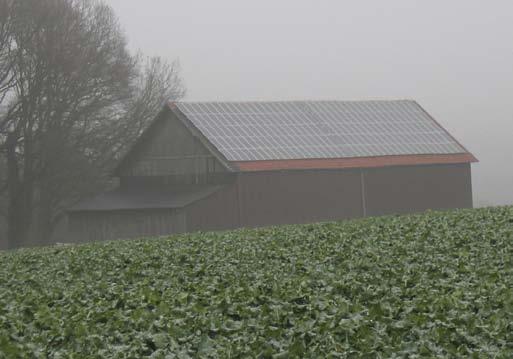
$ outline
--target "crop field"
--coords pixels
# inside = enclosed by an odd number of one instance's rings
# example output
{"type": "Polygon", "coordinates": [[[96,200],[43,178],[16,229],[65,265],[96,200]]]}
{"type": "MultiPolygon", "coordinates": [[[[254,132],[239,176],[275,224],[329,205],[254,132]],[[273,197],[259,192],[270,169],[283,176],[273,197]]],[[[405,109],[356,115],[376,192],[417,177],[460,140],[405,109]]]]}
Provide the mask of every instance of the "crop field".
{"type": "Polygon", "coordinates": [[[427,213],[422,215],[385,217],[346,222],[277,227],[216,233],[200,233],[161,239],[148,239],[56,247],[0,253],[0,358],[302,358],[399,358],[436,357],[513,358],[513,207],[485,209],[427,213]]]}

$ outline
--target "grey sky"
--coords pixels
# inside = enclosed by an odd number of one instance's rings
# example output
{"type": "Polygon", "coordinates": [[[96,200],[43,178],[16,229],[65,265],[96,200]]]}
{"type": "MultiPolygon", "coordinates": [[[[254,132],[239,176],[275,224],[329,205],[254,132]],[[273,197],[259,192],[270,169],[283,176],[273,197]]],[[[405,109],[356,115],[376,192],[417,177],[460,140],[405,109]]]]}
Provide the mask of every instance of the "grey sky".
{"type": "Polygon", "coordinates": [[[201,0],[107,0],[118,15],[133,48],[142,50],[146,55],[160,55],[169,59],[179,58],[188,90],[188,100],[243,100],[412,98],[417,100],[482,161],[474,166],[473,177],[476,204],[513,204],[513,2],[509,0],[386,0],[308,0],[219,0],[213,1],[201,0]]]}

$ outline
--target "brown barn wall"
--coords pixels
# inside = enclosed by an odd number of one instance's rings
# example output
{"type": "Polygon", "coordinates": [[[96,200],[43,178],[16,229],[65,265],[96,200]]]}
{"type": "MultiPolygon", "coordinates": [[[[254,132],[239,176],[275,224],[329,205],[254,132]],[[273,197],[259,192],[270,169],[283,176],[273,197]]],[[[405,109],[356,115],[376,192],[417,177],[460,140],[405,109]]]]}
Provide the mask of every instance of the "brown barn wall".
{"type": "Polygon", "coordinates": [[[470,164],[460,164],[458,165],[440,165],[418,166],[380,168],[363,170],[365,179],[366,205],[368,216],[420,212],[431,209],[472,208],[472,192],[470,164]]]}
{"type": "Polygon", "coordinates": [[[236,228],[240,227],[239,222],[239,218],[237,192],[237,188],[236,184],[232,183],[223,188],[217,192],[201,200],[191,204],[185,208],[186,216],[186,228],[188,232],[211,230],[220,230],[236,228]]]}
{"type": "Polygon", "coordinates": [[[4,250],[8,248],[7,235],[7,224],[3,217],[0,216],[0,250],[4,250]]]}
{"type": "Polygon", "coordinates": [[[181,233],[185,231],[185,216],[182,210],[131,210],[127,211],[110,211],[88,212],[77,212],[69,214],[69,228],[70,234],[69,239],[73,242],[84,242],[135,238],[149,236],[158,236],[173,233],[181,233]]]}
{"type": "Polygon", "coordinates": [[[240,205],[241,224],[245,227],[271,225],[302,223],[333,220],[358,217],[362,215],[361,181],[359,170],[332,171],[328,170],[312,170],[310,171],[293,171],[273,172],[243,173],[239,175],[238,186],[240,205]]]}
{"type": "Polygon", "coordinates": [[[470,164],[458,165],[435,165],[346,170],[304,170],[240,173],[233,182],[209,196],[187,206],[181,211],[148,210],[142,211],[72,213],[70,217],[70,227],[75,241],[84,241],[161,235],[184,232],[231,229],[231,228],[315,222],[363,217],[365,211],[368,216],[419,212],[431,209],[465,208],[472,207],[472,196],[470,164]],[[362,183],[365,193],[362,197],[362,183]]]}

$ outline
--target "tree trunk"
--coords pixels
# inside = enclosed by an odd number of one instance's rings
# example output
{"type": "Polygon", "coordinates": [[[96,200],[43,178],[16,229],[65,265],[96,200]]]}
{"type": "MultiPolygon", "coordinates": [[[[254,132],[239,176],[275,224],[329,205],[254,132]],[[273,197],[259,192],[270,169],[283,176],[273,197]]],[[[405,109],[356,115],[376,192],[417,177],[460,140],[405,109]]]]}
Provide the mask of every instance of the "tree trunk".
{"type": "Polygon", "coordinates": [[[25,130],[23,147],[24,145],[23,168],[22,181],[23,185],[21,193],[22,201],[22,208],[23,214],[21,219],[24,232],[22,239],[23,242],[31,241],[31,243],[37,242],[38,238],[30,238],[32,233],[32,226],[34,210],[34,188],[35,184],[34,165],[34,154],[35,152],[32,144],[33,138],[31,127],[29,125],[29,128],[25,130]]]}
{"type": "Polygon", "coordinates": [[[52,235],[54,231],[53,211],[52,200],[51,196],[50,191],[47,186],[43,182],[39,189],[39,204],[37,210],[37,216],[38,220],[37,225],[38,239],[37,237],[38,243],[47,245],[51,243],[52,235]]]}
{"type": "Polygon", "coordinates": [[[17,135],[14,133],[8,133],[6,144],[7,152],[7,173],[8,195],[8,220],[7,224],[8,228],[8,248],[10,249],[18,247],[24,242],[26,235],[26,231],[23,224],[23,202],[22,187],[20,179],[19,166],[16,153],[17,141],[17,135]]]}

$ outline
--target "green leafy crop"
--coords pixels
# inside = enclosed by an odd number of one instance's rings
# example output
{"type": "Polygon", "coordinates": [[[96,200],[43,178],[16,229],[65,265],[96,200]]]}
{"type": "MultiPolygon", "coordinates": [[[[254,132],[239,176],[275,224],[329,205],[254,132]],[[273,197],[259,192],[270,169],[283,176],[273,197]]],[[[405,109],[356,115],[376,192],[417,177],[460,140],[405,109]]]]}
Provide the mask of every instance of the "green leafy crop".
{"type": "Polygon", "coordinates": [[[151,239],[44,248],[0,254],[0,358],[300,358],[416,358],[420,357],[513,358],[513,207],[503,207],[408,216],[375,218],[356,221],[184,235],[163,239],[151,239]]]}

